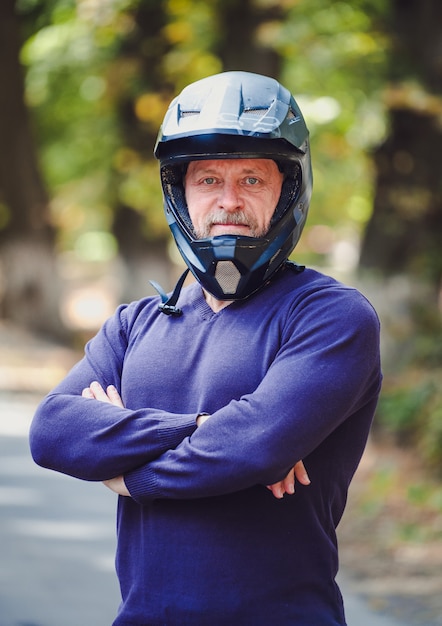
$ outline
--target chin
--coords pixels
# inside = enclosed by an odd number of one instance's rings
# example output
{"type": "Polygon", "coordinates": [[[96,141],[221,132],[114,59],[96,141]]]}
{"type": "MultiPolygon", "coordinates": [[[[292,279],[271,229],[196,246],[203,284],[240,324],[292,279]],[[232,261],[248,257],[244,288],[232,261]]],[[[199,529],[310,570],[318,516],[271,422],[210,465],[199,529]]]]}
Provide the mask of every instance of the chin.
{"type": "Polygon", "coordinates": [[[221,225],[212,227],[210,232],[210,236],[229,235],[236,235],[251,236],[251,231],[249,227],[245,226],[222,226],[221,225]]]}

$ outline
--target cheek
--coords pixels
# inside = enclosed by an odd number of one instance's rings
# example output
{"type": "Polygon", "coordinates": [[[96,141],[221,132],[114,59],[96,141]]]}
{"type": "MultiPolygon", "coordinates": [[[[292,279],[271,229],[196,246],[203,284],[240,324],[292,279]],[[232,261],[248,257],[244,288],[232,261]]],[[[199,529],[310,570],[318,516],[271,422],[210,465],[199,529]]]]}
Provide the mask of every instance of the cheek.
{"type": "Polygon", "coordinates": [[[263,210],[261,214],[262,216],[262,221],[265,225],[269,225],[275,211],[280,195],[276,193],[273,193],[268,196],[263,206],[263,210]]]}
{"type": "Polygon", "coordinates": [[[189,215],[193,223],[196,218],[198,214],[198,209],[199,203],[198,203],[196,195],[192,192],[191,188],[186,188],[185,192],[185,196],[189,215]]]}
{"type": "Polygon", "coordinates": [[[187,201],[188,205],[188,210],[190,218],[194,226],[198,225],[200,223],[204,220],[204,216],[207,214],[207,210],[206,203],[201,201],[201,199],[196,198],[191,195],[187,201]]]}

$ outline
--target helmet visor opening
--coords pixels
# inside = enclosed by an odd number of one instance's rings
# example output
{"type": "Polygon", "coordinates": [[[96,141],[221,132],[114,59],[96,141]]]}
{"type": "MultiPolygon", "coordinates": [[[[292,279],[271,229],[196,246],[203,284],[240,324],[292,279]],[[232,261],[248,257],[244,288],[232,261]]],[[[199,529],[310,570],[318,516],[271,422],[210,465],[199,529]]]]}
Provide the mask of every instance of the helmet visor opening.
{"type": "Polygon", "coordinates": [[[198,136],[186,137],[159,144],[155,154],[162,164],[189,162],[193,160],[254,158],[280,160],[298,160],[304,153],[296,148],[284,139],[267,139],[256,137],[221,134],[203,134],[198,136]]]}

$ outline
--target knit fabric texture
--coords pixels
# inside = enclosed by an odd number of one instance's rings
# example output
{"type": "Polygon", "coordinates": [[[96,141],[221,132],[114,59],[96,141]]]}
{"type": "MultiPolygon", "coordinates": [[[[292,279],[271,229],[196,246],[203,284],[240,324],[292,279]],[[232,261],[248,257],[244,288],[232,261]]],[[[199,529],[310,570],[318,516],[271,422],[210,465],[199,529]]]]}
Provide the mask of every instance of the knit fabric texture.
{"type": "Polygon", "coordinates": [[[45,467],[90,481],[102,481],[122,474],[132,497],[119,497],[117,519],[118,527],[117,570],[123,600],[113,626],[292,626],[345,625],[343,602],[335,579],[338,569],[336,529],[344,510],[348,488],[366,444],[381,384],[378,317],[369,302],[359,292],[311,269],[299,274],[286,267],[254,297],[233,303],[215,314],[207,304],[197,282],[183,289],[179,302],[183,316],[171,318],[159,312],[157,296],[121,306],[86,347],[85,356],[39,406],[31,427],[30,442],[35,461],[45,467]],[[312,482],[309,486],[296,485],[296,493],[277,500],[265,486],[280,480],[302,458],[312,482]],[[119,389],[125,408],[81,397],[81,390],[95,380],[119,389]],[[212,416],[197,429],[196,418],[200,411],[212,416]]]}

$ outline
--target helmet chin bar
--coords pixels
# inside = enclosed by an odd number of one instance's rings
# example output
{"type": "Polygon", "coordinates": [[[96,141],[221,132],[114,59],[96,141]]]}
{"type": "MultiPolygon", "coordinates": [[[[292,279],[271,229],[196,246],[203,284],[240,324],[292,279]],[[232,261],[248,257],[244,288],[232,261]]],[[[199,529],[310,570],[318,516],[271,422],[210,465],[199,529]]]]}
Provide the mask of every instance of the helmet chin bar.
{"type": "MultiPolygon", "coordinates": [[[[169,224],[179,250],[189,269],[202,287],[217,299],[222,300],[235,300],[247,297],[251,288],[255,291],[254,285],[248,284],[255,281],[255,273],[251,274],[249,270],[250,263],[259,265],[259,260],[266,249],[268,243],[266,240],[234,235],[221,235],[205,239],[190,239],[175,221],[169,224]]],[[[258,274],[262,273],[258,267],[258,274]]]]}
{"type": "Polygon", "coordinates": [[[219,261],[216,266],[214,277],[225,296],[234,295],[236,292],[241,279],[241,274],[238,269],[232,261],[226,261],[219,261]]]}
{"type": "MultiPolygon", "coordinates": [[[[239,300],[247,298],[263,287],[285,261],[291,252],[296,242],[291,237],[287,237],[287,231],[281,223],[272,229],[271,238],[256,238],[234,235],[221,235],[210,238],[198,240],[189,240],[175,220],[171,222],[170,227],[179,250],[191,272],[204,289],[219,300],[239,300]]],[[[294,218],[287,215],[286,220],[294,218]]]]}

